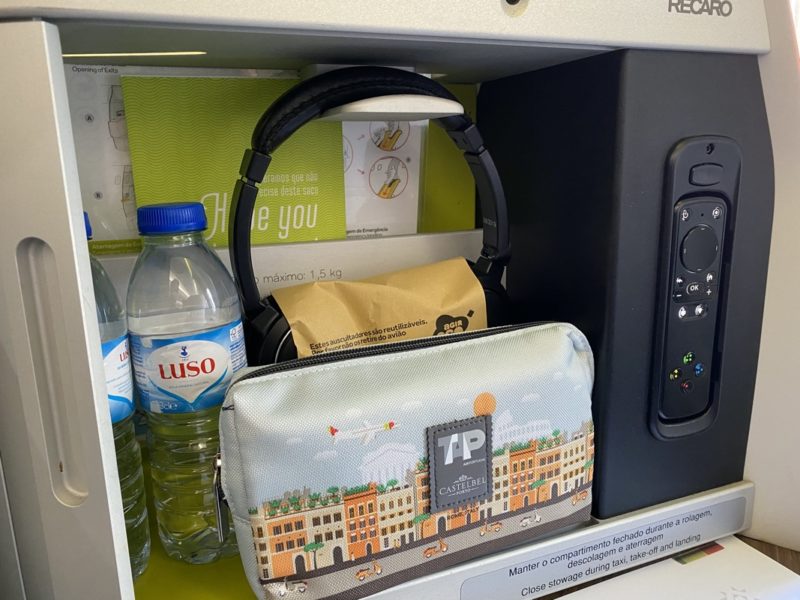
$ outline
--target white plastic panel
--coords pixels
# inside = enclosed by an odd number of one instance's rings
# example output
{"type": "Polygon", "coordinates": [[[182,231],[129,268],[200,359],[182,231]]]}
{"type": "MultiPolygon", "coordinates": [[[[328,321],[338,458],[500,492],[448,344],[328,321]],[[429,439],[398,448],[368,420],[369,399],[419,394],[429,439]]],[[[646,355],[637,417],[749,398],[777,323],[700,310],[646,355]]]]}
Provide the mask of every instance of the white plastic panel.
{"type": "MultiPolygon", "coordinates": [[[[482,230],[465,231],[380,238],[342,240],[257,246],[252,249],[253,267],[261,297],[266,297],[275,289],[319,280],[320,269],[324,270],[328,279],[356,280],[461,256],[473,260],[479,256],[482,245],[482,230]]],[[[105,255],[99,258],[121,298],[126,297],[129,278],[137,257],[137,255],[105,255]]],[[[230,260],[227,248],[220,248],[215,252],[230,271],[230,260]]],[[[218,212],[211,219],[210,227],[214,227],[218,212]]]]}
{"type": "Polygon", "coordinates": [[[514,41],[556,44],[723,50],[761,53],[769,48],[763,0],[521,0],[513,7],[505,0],[460,0],[456,1],[410,0],[395,2],[367,0],[349,0],[345,2],[298,2],[294,0],[233,0],[226,2],[215,0],[115,0],[11,0],[0,12],[0,16],[116,20],[296,30],[310,34],[337,32],[352,37],[365,34],[383,37],[427,38],[514,41]]]}
{"type": "Polygon", "coordinates": [[[319,120],[328,121],[365,121],[398,120],[416,121],[463,114],[464,110],[461,104],[456,101],[438,97],[407,94],[398,94],[364,99],[346,104],[329,110],[323,113],[319,120]]]}
{"type": "MultiPolygon", "coordinates": [[[[111,599],[133,596],[96,317],[82,215],[60,46],[56,27],[39,22],[0,23],[0,113],[3,122],[0,151],[0,313],[0,452],[24,591],[28,598],[47,600],[57,598],[84,598],[90,589],[96,598],[111,599]]],[[[14,581],[0,586],[0,598],[14,597],[14,581]]]]}
{"type": "Polygon", "coordinates": [[[10,511],[8,497],[2,465],[2,461],[0,456],[0,589],[3,593],[4,600],[25,600],[25,594],[23,588],[22,576],[16,546],[16,538],[13,528],[12,516],[10,511]]]}
{"type": "Polygon", "coordinates": [[[769,0],[768,7],[770,33],[773,40],[773,51],[759,60],[773,148],[775,175],[775,211],[758,373],[745,470],[746,476],[755,482],[757,489],[753,526],[747,535],[800,551],[800,470],[797,463],[798,424],[800,420],[800,403],[798,399],[798,341],[800,337],[800,317],[798,311],[798,293],[800,286],[800,172],[800,81],[798,49],[788,0],[769,0]]]}
{"type": "Polygon", "coordinates": [[[75,21],[58,21],[64,53],[115,53],[181,51],[204,51],[204,56],[140,56],[69,58],[70,62],[109,64],[202,67],[306,70],[310,65],[325,64],[347,65],[368,64],[411,68],[422,73],[438,75],[446,74],[450,80],[473,83],[578,59],[611,49],[603,46],[556,46],[522,42],[511,44],[504,40],[420,37],[354,34],[331,31],[233,29],[208,25],[185,26],[75,21]]]}
{"type": "MultiPolygon", "coordinates": [[[[404,600],[414,598],[445,600],[511,600],[517,598],[539,598],[564,589],[644,564],[739,531],[749,524],[752,509],[753,487],[750,482],[741,482],[592,524],[580,529],[443,570],[370,596],[369,600],[404,600]]],[[[640,597],[648,598],[643,590],[640,597]]]]}

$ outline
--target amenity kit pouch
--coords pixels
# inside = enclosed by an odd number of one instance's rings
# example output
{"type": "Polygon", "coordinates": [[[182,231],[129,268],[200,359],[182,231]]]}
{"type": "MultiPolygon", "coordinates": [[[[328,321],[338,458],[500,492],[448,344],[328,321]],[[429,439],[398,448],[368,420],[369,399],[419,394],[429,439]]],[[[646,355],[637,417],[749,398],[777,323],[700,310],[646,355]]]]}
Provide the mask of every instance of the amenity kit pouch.
{"type": "Polygon", "coordinates": [[[230,386],[220,416],[221,454],[219,480],[232,514],[244,570],[256,595],[265,598],[292,597],[357,599],[431,572],[510,547],[589,518],[594,449],[590,399],[593,381],[592,352],[583,334],[570,324],[550,323],[505,327],[341,351],[249,370],[230,386]]]}

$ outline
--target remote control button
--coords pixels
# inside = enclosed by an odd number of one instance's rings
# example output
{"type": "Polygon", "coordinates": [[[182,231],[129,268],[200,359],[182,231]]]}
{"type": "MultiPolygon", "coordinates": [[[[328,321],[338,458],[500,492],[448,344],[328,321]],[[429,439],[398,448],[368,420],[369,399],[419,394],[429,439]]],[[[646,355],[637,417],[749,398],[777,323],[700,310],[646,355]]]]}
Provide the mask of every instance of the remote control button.
{"type": "Polygon", "coordinates": [[[706,289],[704,295],[707,300],[713,299],[716,295],[718,286],[714,285],[710,285],[706,287],[706,289]]]}
{"type": "Polygon", "coordinates": [[[706,306],[703,304],[699,304],[695,306],[694,311],[695,316],[699,317],[706,313],[706,306]]]}
{"type": "Polygon", "coordinates": [[[694,352],[690,351],[683,356],[682,360],[685,365],[689,365],[690,364],[694,361],[695,357],[695,356],[694,352]]]}
{"type": "Polygon", "coordinates": [[[682,275],[678,275],[675,279],[675,284],[678,286],[683,286],[684,282],[685,284],[685,280],[682,275]]]}
{"type": "Polygon", "coordinates": [[[719,249],[719,243],[715,232],[709,227],[705,225],[701,225],[691,229],[685,236],[681,244],[681,261],[686,269],[693,272],[699,272],[704,270],[713,264],[716,259],[719,249]]]}
{"type": "Polygon", "coordinates": [[[722,215],[722,208],[720,207],[715,207],[712,211],[712,216],[715,220],[720,218],[722,215]]]}
{"type": "Polygon", "coordinates": [[[712,271],[706,273],[705,280],[707,284],[712,284],[716,283],[716,272],[712,271]]]}
{"type": "Polygon", "coordinates": [[[690,296],[697,296],[702,295],[705,291],[705,284],[698,282],[691,282],[686,287],[686,293],[690,296]]]}
{"type": "Polygon", "coordinates": [[[685,318],[687,314],[687,310],[685,306],[681,306],[678,311],[678,315],[679,319],[681,319],[685,318]]]}
{"type": "Polygon", "coordinates": [[[681,382],[680,387],[681,391],[685,394],[686,394],[690,393],[693,389],[693,383],[689,380],[685,380],[681,382]]]}
{"type": "Polygon", "coordinates": [[[691,184],[698,186],[709,186],[717,184],[721,181],[724,169],[721,164],[711,163],[703,163],[695,166],[690,170],[689,180],[691,184]]]}
{"type": "Polygon", "coordinates": [[[704,374],[705,368],[704,364],[700,362],[697,362],[694,367],[694,373],[696,377],[700,377],[704,374]]]}
{"type": "Polygon", "coordinates": [[[682,370],[678,368],[674,368],[669,374],[669,380],[674,381],[678,379],[682,376],[682,370]]]}
{"type": "Polygon", "coordinates": [[[683,208],[681,212],[681,216],[680,217],[683,222],[688,221],[691,215],[691,211],[687,208],[683,208]]]}

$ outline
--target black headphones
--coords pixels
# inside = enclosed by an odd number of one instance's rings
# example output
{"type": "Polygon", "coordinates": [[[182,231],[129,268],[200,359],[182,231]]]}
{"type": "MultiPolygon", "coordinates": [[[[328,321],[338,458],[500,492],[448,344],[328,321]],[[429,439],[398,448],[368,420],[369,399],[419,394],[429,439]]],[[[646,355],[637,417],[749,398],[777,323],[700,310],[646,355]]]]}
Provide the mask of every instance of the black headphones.
{"type": "MultiPolygon", "coordinates": [[[[259,120],[252,137],[252,148],[245,151],[233,197],[229,225],[229,249],[232,268],[242,305],[248,364],[255,366],[296,358],[296,350],[287,321],[271,298],[261,300],[252,267],[250,233],[250,227],[258,191],[256,184],[262,182],[274,151],[299,128],[331,109],[356,101],[374,97],[401,94],[428,95],[454,100],[454,96],[441,85],[419,74],[385,67],[353,67],[327,72],[304,81],[287,91],[270,106],[259,120]]],[[[476,126],[466,114],[435,119],[462,151],[475,180],[483,218],[483,248],[477,262],[470,263],[485,292],[488,322],[490,326],[502,325],[510,320],[509,300],[501,283],[503,271],[510,257],[509,227],[505,197],[497,170],[476,126]]]]}

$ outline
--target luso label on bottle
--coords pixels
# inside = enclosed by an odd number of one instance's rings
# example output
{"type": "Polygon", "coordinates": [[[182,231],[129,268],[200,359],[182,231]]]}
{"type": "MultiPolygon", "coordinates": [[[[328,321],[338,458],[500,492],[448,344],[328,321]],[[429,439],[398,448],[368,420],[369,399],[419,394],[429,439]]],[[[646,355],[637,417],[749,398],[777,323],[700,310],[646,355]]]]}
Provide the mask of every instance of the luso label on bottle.
{"type": "Polygon", "coordinates": [[[131,377],[128,338],[126,334],[102,344],[101,349],[103,357],[106,384],[112,423],[116,423],[131,415],[134,409],[132,396],[133,388],[131,377]]]}
{"type": "Polygon", "coordinates": [[[195,333],[180,337],[147,336],[131,335],[134,370],[143,408],[156,413],[181,413],[198,411],[216,406],[222,403],[226,389],[233,373],[247,365],[242,324],[238,321],[199,334],[195,333]]]}

